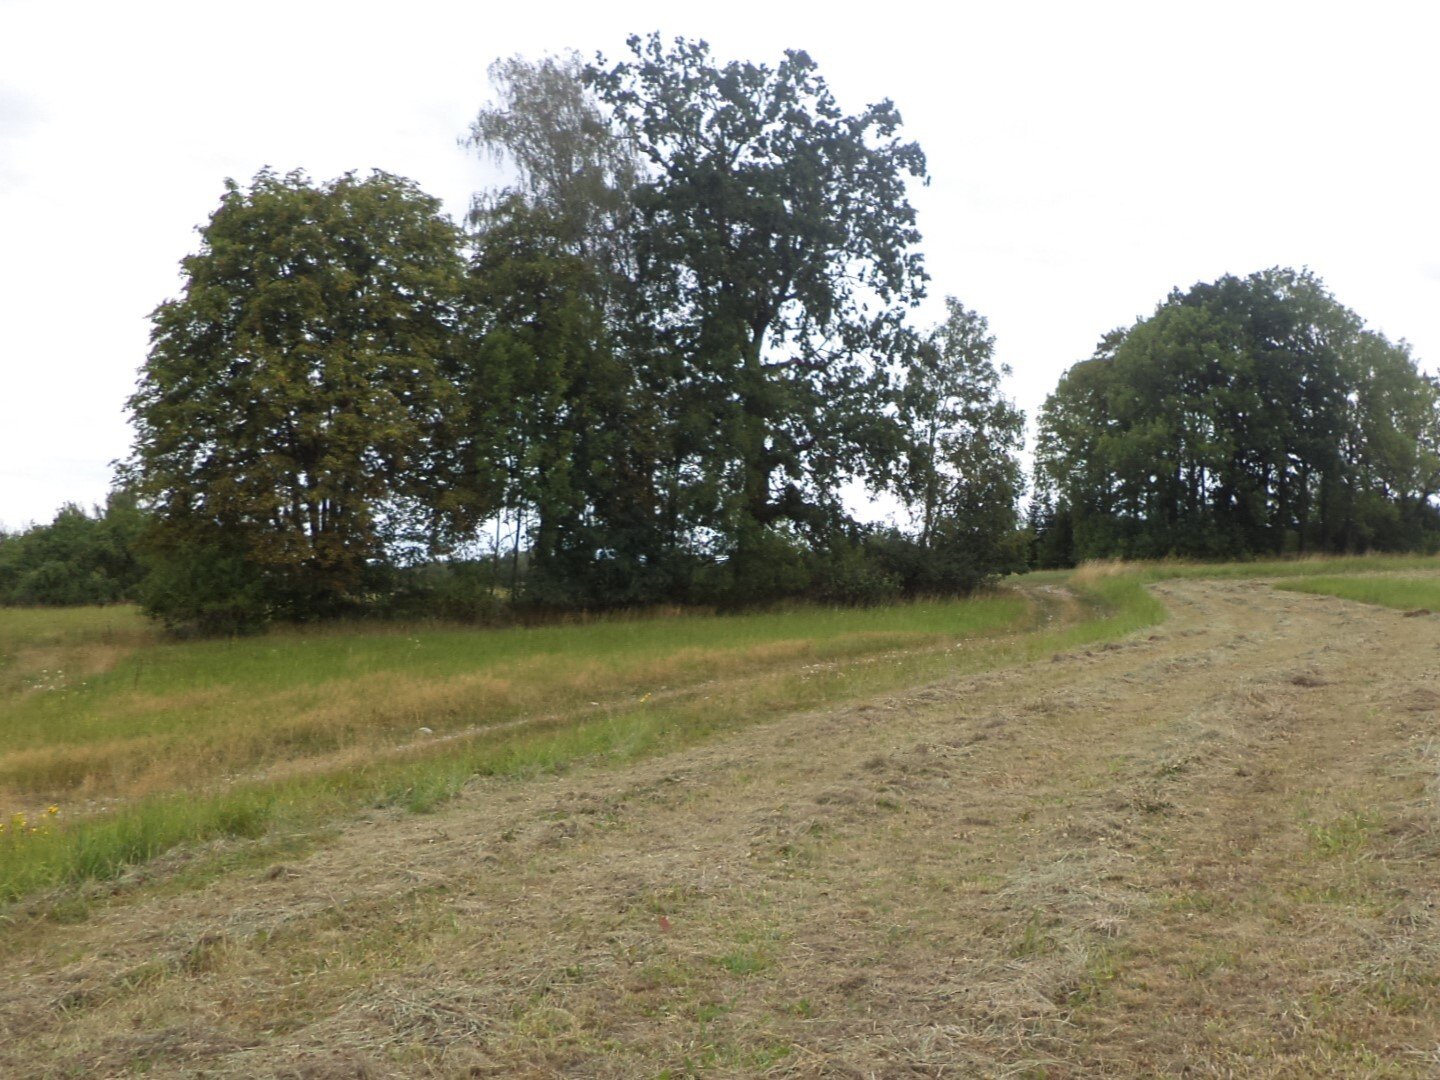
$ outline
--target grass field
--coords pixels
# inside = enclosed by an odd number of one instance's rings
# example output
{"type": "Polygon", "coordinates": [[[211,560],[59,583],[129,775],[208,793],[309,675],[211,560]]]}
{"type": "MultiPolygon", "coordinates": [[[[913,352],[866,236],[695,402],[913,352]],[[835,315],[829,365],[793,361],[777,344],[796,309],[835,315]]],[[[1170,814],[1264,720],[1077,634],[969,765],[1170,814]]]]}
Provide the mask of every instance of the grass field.
{"type": "Polygon", "coordinates": [[[11,825],[0,837],[0,898],[14,898],[49,885],[106,876],[186,842],[312,827],[360,806],[397,805],[424,812],[455,793],[473,776],[550,771],[584,759],[628,760],[690,744],[723,730],[950,672],[1011,663],[1072,643],[1118,636],[1158,617],[1158,605],[1126,577],[1102,574],[1076,595],[1005,589],[979,598],[864,609],[800,609],[768,614],[611,619],[542,628],[490,630],[448,628],[291,630],[260,638],[185,643],[160,640],[124,608],[49,613],[0,609],[4,696],[0,703],[0,789],[11,825]]]}
{"type": "Polygon", "coordinates": [[[1162,617],[1143,585],[1169,579],[1295,578],[1284,586],[1409,607],[1433,605],[1434,581],[1394,575],[1436,567],[1434,557],[1361,557],[1225,564],[1099,562],[1072,572],[1027,575],[1019,585],[977,598],[858,609],[806,608],[732,616],[682,614],[602,619],[533,628],[479,629],[440,626],[299,628],[253,638],[178,643],[160,636],[133,608],[0,609],[0,846],[0,898],[14,898],[61,882],[108,876],[187,841],[310,828],[361,806],[398,805],[424,812],[456,793],[474,775],[536,773],[599,757],[619,761],[672,750],[745,724],[947,674],[1022,662],[1071,645],[1115,639],[1162,617]]]}
{"type": "Polygon", "coordinates": [[[0,836],[0,1075],[342,1076],[826,1076],[830,1075],[1428,1077],[1440,1067],[1440,935],[1436,619],[1436,559],[1361,559],[1220,566],[1109,563],[1028,577],[976,601],[863,610],[794,610],[742,617],[665,616],[513,630],[335,628],[230,642],[167,642],[129,611],[0,612],[0,770],[13,818],[0,836]]]}
{"type": "Polygon", "coordinates": [[[480,629],[436,626],[294,629],[260,637],[183,643],[161,637],[134,609],[0,609],[0,844],[0,898],[14,898],[54,884],[110,875],[182,843],[314,827],[360,806],[399,805],[418,811],[433,809],[475,776],[546,771],[596,757],[622,761],[677,748],[748,723],[950,673],[1022,662],[1071,645],[1114,639],[1161,618],[1160,608],[1141,585],[1174,578],[1297,577],[1300,587],[1368,600],[1380,589],[1405,598],[1434,584],[1393,574],[1435,567],[1433,557],[1368,557],[1236,564],[1098,563],[1073,572],[1028,575],[1020,585],[977,598],[858,609],[803,608],[751,615],[671,615],[603,619],[534,628],[480,629]]]}
{"type": "MultiPolygon", "coordinates": [[[[85,624],[73,634],[55,634],[40,667],[33,653],[13,675],[6,704],[0,792],[27,791],[51,800],[76,794],[106,798],[137,795],[343,750],[385,750],[424,726],[441,733],[578,707],[590,701],[659,693],[737,672],[849,658],[897,648],[920,648],[1017,625],[1030,613],[1024,598],[1012,595],[969,601],[857,611],[808,611],[749,617],[684,617],[603,621],[583,625],[501,630],[438,629],[290,631],[259,638],[188,643],[155,643],[123,653],[85,624]]],[[[19,622],[30,623],[34,613],[19,612],[19,622]]]]}
{"type": "MultiPolygon", "coordinates": [[[[1211,580],[1226,581],[1264,579],[1285,580],[1372,574],[1399,574],[1416,571],[1440,571],[1440,555],[1381,555],[1309,556],[1279,559],[1263,559],[1224,563],[1193,562],[1177,560],[1139,561],[1116,560],[1087,563],[1083,569],[1087,573],[1119,573],[1147,583],[1169,580],[1211,580]]],[[[1062,582],[1070,579],[1073,571],[1048,571],[1026,575],[1025,581],[1048,580],[1062,582]]]]}

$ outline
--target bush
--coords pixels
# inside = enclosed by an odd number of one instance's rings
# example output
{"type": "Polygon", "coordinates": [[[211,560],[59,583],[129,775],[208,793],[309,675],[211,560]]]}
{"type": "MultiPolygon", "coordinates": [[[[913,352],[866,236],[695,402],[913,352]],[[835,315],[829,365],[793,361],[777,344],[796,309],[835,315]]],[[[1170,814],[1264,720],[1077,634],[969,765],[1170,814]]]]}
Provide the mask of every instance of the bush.
{"type": "Polygon", "coordinates": [[[724,558],[701,573],[697,583],[700,601],[730,610],[803,596],[811,581],[810,553],[799,539],[773,527],[747,529],[745,536],[724,558]]]}
{"type": "Polygon", "coordinates": [[[259,571],[249,564],[238,547],[219,540],[206,544],[162,544],[152,539],[142,550],[148,572],[140,588],[140,601],[147,614],[161,621],[172,632],[223,635],[259,632],[276,616],[276,606],[259,571]]]}
{"type": "Polygon", "coordinates": [[[836,604],[878,604],[892,601],[901,594],[902,584],[893,567],[888,565],[882,551],[862,537],[838,539],[827,549],[812,556],[811,561],[809,597],[817,602],[836,604]]]}
{"type": "Polygon", "coordinates": [[[404,568],[375,567],[371,573],[374,602],[366,612],[385,618],[412,619],[431,619],[470,623],[496,622],[502,612],[502,603],[496,580],[496,564],[488,560],[456,560],[449,562],[435,562],[404,568]]]}
{"type": "Polygon", "coordinates": [[[60,509],[51,523],[8,535],[0,533],[0,603],[22,605],[76,605],[113,603],[134,598],[142,572],[136,553],[136,541],[146,520],[130,498],[122,493],[112,493],[105,508],[90,514],[75,504],[67,504],[60,509]]]}

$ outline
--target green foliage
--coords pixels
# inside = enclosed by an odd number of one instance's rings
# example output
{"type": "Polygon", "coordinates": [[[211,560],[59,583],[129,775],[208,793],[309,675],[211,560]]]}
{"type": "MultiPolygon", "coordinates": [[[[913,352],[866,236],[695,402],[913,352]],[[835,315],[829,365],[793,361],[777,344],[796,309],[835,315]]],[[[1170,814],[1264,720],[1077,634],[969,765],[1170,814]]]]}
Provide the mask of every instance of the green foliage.
{"type": "Polygon", "coordinates": [[[1001,397],[983,320],[952,302],[952,319],[921,347],[906,321],[925,283],[906,183],[924,177],[924,155],[899,137],[899,115],[888,101],[847,116],[805,53],[789,52],[778,66],[715,62],[704,43],[631,38],[629,60],[583,68],[575,57],[499,61],[490,70],[499,101],[478,114],[468,141],[513,170],[513,183],[474,201],[474,329],[463,389],[475,429],[490,439],[516,569],[523,546],[526,572],[510,581],[517,602],[548,609],[614,607],[678,601],[737,606],[793,598],[867,602],[892,597],[906,580],[936,592],[963,591],[1018,564],[1014,538],[1021,415],[1001,397]],[[845,517],[838,486],[862,476],[878,491],[905,481],[927,501],[922,548],[938,570],[902,575],[845,517]]]}
{"type": "Polygon", "coordinates": [[[1024,534],[1029,568],[1039,570],[1074,567],[1076,561],[1073,548],[1073,515],[1068,504],[1062,500],[1058,504],[1050,493],[1039,487],[1033,495],[1027,513],[1024,534]]]}
{"type": "Polygon", "coordinates": [[[1392,344],[1335,301],[1319,279],[1307,272],[1276,269],[1174,292],[1150,318],[1106,336],[1091,359],[1071,368],[1044,407],[1038,456],[1043,486],[1056,497],[1056,525],[1068,528],[1073,557],[1241,557],[1259,554],[1413,549],[1433,545],[1440,536],[1440,519],[1432,500],[1440,489],[1440,397],[1435,380],[1420,374],[1406,346],[1392,344]]]}
{"type": "Polygon", "coordinates": [[[134,598],[142,573],[137,554],[137,541],[146,521],[130,495],[116,491],[109,496],[106,506],[90,515],[74,504],[63,505],[51,523],[8,535],[0,532],[0,604],[27,605],[74,605],[111,603],[134,598]]]}
{"type": "Polygon", "coordinates": [[[661,521],[658,478],[668,433],[653,374],[629,342],[628,312],[634,307],[632,195],[639,165],[583,84],[581,63],[573,56],[530,63],[519,58],[497,62],[490,70],[500,104],[481,111],[471,129],[470,144],[514,168],[514,184],[475,201],[472,276],[476,335],[463,387],[473,417],[490,416],[501,506],[517,523],[515,547],[527,525],[527,574],[516,584],[521,602],[542,608],[601,607],[674,600],[677,585],[690,577],[661,521]]]}
{"type": "Polygon", "coordinates": [[[951,300],[949,320],[923,342],[908,323],[926,283],[907,184],[925,179],[925,162],[888,101],[846,114],[805,52],[789,51],[777,66],[715,61],[704,42],[631,38],[628,60],[584,66],[577,57],[501,60],[490,68],[497,99],[478,113],[466,141],[510,171],[509,183],[474,199],[465,237],[408,181],[381,173],[313,185],[301,174],[260,173],[247,190],[232,183],[185,267],[184,295],[156,308],[150,356],[130,405],[138,434],[123,477],[155,516],[144,541],[146,608],[173,626],[231,633],[286,619],[435,608],[486,619],[498,601],[549,611],[700,602],[732,607],[800,597],[872,602],[902,591],[963,592],[1024,562],[1015,513],[1022,416],[1001,395],[985,320],[951,300]],[[921,523],[914,541],[864,535],[848,518],[839,492],[855,479],[908,499],[921,523]],[[474,545],[492,529],[508,570],[478,592],[438,563],[428,577],[397,572],[474,545]]]}
{"type": "Polygon", "coordinates": [[[725,607],[738,607],[804,595],[812,580],[807,547],[792,530],[782,527],[764,527],[748,521],[743,523],[729,556],[709,574],[701,595],[725,607]]]}
{"type": "Polygon", "coordinates": [[[818,603],[877,605],[896,600],[904,594],[903,580],[892,560],[887,558],[882,537],[872,532],[855,531],[850,535],[835,535],[827,547],[813,556],[807,595],[818,603]]]}
{"type": "Polygon", "coordinates": [[[658,35],[630,40],[631,59],[588,71],[588,79],[647,166],[635,189],[636,332],[657,383],[667,386],[666,415],[672,419],[665,451],[668,503],[682,518],[680,532],[704,541],[724,562],[739,602],[774,588],[794,588],[794,572],[770,561],[794,530],[820,545],[841,518],[837,487],[849,477],[887,471],[905,437],[889,412],[888,369],[911,345],[905,314],[922,293],[924,278],[906,183],[926,176],[921,150],[899,137],[900,115],[888,101],[846,115],[807,54],[791,50],[777,66],[716,62],[703,42],[678,40],[668,47],[658,35]]]}
{"type": "Polygon", "coordinates": [[[202,232],[202,251],[184,260],[185,293],[155,309],[150,355],[130,405],[138,434],[125,476],[157,517],[149,545],[163,579],[147,595],[153,610],[170,619],[202,622],[219,601],[210,588],[231,579],[241,586],[246,613],[314,614],[339,609],[361,584],[367,563],[406,543],[435,542],[463,515],[446,451],[457,398],[450,377],[463,274],[456,230],[411,182],[380,172],[361,180],[352,174],[316,187],[298,172],[281,177],[265,171],[245,191],[233,182],[202,232]],[[186,599],[186,582],[192,579],[202,594],[186,599]],[[185,565],[194,558],[208,565],[194,575],[185,565]]]}
{"type": "Polygon", "coordinates": [[[239,538],[214,529],[200,534],[177,535],[176,531],[163,526],[153,529],[142,545],[147,572],[137,596],[145,610],[174,632],[219,635],[250,633],[263,629],[275,613],[280,586],[267,581],[263,571],[251,561],[239,538]]]}
{"type": "Polygon", "coordinates": [[[1024,415],[1000,393],[999,381],[1010,369],[993,364],[994,339],[984,318],[951,298],[947,298],[948,319],[933,331],[907,367],[900,399],[902,420],[910,434],[909,449],[899,488],[920,522],[918,543],[933,565],[915,568],[923,578],[911,582],[911,591],[934,592],[967,591],[990,576],[1022,570],[1028,560],[1015,535],[1019,525],[1017,505],[1024,480],[1017,456],[1023,445],[1024,415]]]}
{"type": "Polygon", "coordinates": [[[499,619],[502,609],[498,581],[503,571],[497,560],[461,560],[457,559],[408,567],[390,568],[371,574],[376,599],[365,613],[388,619],[445,621],[460,623],[489,623],[499,619]]]}

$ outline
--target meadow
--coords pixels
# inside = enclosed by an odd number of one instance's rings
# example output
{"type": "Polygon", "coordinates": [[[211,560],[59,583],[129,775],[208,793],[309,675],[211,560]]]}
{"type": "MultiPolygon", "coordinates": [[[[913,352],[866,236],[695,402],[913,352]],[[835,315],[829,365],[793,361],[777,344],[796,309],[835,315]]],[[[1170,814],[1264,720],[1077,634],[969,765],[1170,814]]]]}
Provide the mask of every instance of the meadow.
{"type": "Polygon", "coordinates": [[[620,762],[672,750],[751,723],[952,674],[1023,662],[1063,648],[1115,639],[1164,617],[1143,585],[1169,579],[1289,578],[1281,586],[1406,607],[1440,606],[1437,581],[1401,574],[1435,568],[1434,557],[1400,556],[1233,563],[1092,563],[1076,571],[1031,574],[982,596],[866,608],[794,608],[750,614],[656,613],[497,629],[430,624],[293,628],[258,637],[183,642],[167,638],[130,607],[0,609],[0,890],[6,900],[67,882],[106,877],[188,842],[312,831],[361,807],[392,806],[431,811],[477,776],[534,774],[590,760],[620,762]]]}
{"type": "Polygon", "coordinates": [[[560,770],[580,760],[624,761],[681,747],[728,729],[949,673],[1011,663],[1071,644],[1116,637],[1159,617],[1159,606],[1127,578],[1102,577],[1073,593],[1008,588],[972,598],[864,609],[805,608],[745,615],[672,614],[605,618],[564,625],[499,630],[436,626],[299,628],[256,638],[187,642],[165,640],[132,609],[0,609],[0,794],[9,827],[0,836],[0,898],[13,899],[43,887],[106,876],[186,842],[312,829],[360,807],[399,805],[419,812],[433,809],[475,777],[560,770]]]}
{"type": "Polygon", "coordinates": [[[799,608],[736,616],[670,612],[524,628],[328,626],[213,642],[167,640],[127,608],[0,612],[0,758],[6,827],[0,838],[0,959],[13,977],[0,992],[0,1072],[9,1075],[672,1075],[888,1075],[941,1063],[961,1075],[1433,1075],[1440,929],[1434,917],[1435,654],[1437,559],[1370,558],[1223,565],[1104,563],[1024,577],[970,600],[844,610],[799,608]]]}

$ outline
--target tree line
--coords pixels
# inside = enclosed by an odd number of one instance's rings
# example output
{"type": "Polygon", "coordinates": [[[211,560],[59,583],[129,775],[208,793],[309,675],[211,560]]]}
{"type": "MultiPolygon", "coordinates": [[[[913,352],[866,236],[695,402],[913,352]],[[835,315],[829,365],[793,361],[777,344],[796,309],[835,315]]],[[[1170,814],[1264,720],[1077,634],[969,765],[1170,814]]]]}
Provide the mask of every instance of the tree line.
{"type": "Polygon", "coordinates": [[[1440,546],[1440,391],[1407,350],[1369,329],[1310,273],[1279,268],[1173,291],[1149,317],[1110,335],[1065,374],[1041,411],[1029,516],[1021,522],[1023,415],[1004,394],[986,319],[951,297],[938,327],[915,325],[928,284],[909,187],[929,178],[890,101],[847,114],[803,51],[770,65],[717,61],[703,42],[632,37],[624,60],[508,59],[491,66],[495,94],[462,141],[501,167],[509,182],[477,194],[462,226],[410,180],[381,172],[320,182],[267,170],[227,189],[183,266],[183,292],[154,310],[150,351],[129,407],[137,435],[111,506],[93,516],[68,506],[51,525],[0,538],[0,603],[136,598],[169,624],[221,631],[347,613],[489,617],[505,606],[555,611],[682,603],[732,607],[789,598],[849,603],[969,590],[1007,572],[1109,556],[1218,558],[1440,546]],[[849,511],[860,492],[902,508],[898,525],[861,525],[849,511]]]}
{"type": "Polygon", "coordinates": [[[478,538],[498,529],[511,560],[491,558],[483,594],[545,609],[593,609],[675,602],[733,606],[793,597],[845,602],[969,588],[1024,563],[1016,537],[1023,417],[1002,394],[986,321],[952,299],[941,327],[917,330],[914,313],[927,285],[908,185],[927,180],[925,160],[889,101],[847,114],[805,52],[788,52],[776,66],[715,61],[705,43],[632,37],[625,60],[584,64],[574,57],[502,61],[492,68],[497,100],[479,112],[466,141],[503,165],[512,182],[478,195],[463,229],[410,181],[383,172],[322,182],[264,171],[246,187],[232,182],[184,266],[184,293],[155,310],[150,353],[130,405],[137,437],[122,480],[149,511],[143,602],[164,619],[219,628],[344,612],[453,582],[478,538]],[[922,523],[914,530],[864,527],[845,508],[848,487],[896,498],[922,523]]]}

